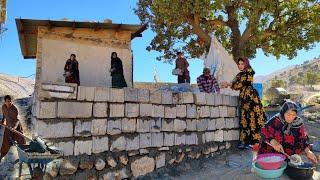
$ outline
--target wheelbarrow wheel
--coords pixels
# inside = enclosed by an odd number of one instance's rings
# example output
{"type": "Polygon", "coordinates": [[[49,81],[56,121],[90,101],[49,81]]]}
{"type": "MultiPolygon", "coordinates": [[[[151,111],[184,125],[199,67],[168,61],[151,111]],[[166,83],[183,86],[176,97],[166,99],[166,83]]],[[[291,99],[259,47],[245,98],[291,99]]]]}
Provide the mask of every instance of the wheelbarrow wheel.
{"type": "Polygon", "coordinates": [[[35,167],[33,171],[32,178],[33,179],[42,179],[44,175],[43,170],[39,167],[35,167]]]}

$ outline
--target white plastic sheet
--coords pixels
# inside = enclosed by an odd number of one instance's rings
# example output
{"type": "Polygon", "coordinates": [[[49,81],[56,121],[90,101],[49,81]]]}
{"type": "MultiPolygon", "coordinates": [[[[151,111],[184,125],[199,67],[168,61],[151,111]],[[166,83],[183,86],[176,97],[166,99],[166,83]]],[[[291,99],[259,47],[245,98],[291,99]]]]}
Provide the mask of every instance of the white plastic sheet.
{"type": "MultiPolygon", "coordinates": [[[[215,76],[219,83],[219,84],[224,81],[231,82],[236,75],[239,71],[236,64],[233,60],[232,56],[228,53],[214,35],[211,35],[211,42],[209,52],[205,55],[199,58],[203,60],[204,60],[204,67],[210,68],[211,69],[211,73],[215,76]]],[[[220,93],[223,94],[237,96],[239,95],[239,92],[231,90],[232,89],[221,89],[220,93]]]]}

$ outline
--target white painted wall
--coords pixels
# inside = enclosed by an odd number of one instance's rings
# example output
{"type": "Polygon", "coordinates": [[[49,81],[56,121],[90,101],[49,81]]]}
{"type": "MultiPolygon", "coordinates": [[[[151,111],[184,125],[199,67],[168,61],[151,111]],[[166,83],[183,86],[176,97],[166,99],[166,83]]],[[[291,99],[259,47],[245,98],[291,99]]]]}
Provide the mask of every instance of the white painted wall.
{"type": "Polygon", "coordinates": [[[37,43],[42,43],[42,60],[41,69],[42,67],[41,76],[41,82],[48,83],[64,83],[64,78],[63,76],[65,63],[72,53],[76,54],[79,63],[80,79],[80,84],[83,86],[106,87],[111,87],[111,78],[109,70],[111,65],[111,53],[115,51],[118,55],[118,57],[122,60],[124,71],[124,75],[127,83],[130,88],[132,85],[132,57],[130,49],[120,49],[112,47],[106,47],[96,46],[88,44],[79,43],[68,41],[56,40],[41,38],[40,42],[37,43]]]}

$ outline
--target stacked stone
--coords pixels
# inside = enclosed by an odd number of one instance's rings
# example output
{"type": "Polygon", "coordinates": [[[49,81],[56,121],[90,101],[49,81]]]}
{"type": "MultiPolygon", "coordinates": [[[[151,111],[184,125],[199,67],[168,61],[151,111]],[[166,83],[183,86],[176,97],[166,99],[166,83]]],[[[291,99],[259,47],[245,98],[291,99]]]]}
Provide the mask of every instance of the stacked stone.
{"type": "MultiPolygon", "coordinates": [[[[118,89],[95,87],[86,87],[80,86],[74,89],[76,96],[59,96],[59,93],[65,93],[63,90],[68,88],[61,86],[50,90],[47,84],[46,93],[41,93],[35,110],[37,122],[37,133],[41,136],[54,142],[58,147],[62,148],[66,156],[95,156],[108,152],[108,157],[112,157],[117,165],[104,168],[98,171],[99,176],[115,176],[124,177],[123,172],[129,172],[125,175],[137,177],[169,164],[181,162],[185,157],[198,158],[203,154],[208,155],[222,149],[230,147],[230,141],[239,140],[239,123],[237,111],[238,97],[213,94],[201,93],[194,94],[190,92],[176,93],[165,91],[153,91],[132,88],[118,89]],[[119,161],[119,153],[129,160],[125,165],[119,161]],[[47,92],[56,92],[51,94],[47,92]]],[[[105,156],[102,160],[108,162],[105,156]]]]}

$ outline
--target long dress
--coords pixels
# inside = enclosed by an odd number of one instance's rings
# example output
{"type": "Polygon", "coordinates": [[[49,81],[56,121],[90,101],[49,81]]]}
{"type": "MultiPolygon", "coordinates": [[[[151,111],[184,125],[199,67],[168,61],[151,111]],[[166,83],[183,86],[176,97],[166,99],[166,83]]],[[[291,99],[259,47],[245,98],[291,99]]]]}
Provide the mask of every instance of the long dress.
{"type": "Polygon", "coordinates": [[[247,68],[247,69],[238,73],[232,82],[231,88],[234,90],[240,90],[239,98],[240,104],[240,142],[243,144],[253,144],[258,143],[261,137],[260,134],[260,129],[265,124],[266,118],[265,111],[259,98],[258,92],[253,88],[253,77],[255,73],[251,68],[247,68]]]}
{"type": "Polygon", "coordinates": [[[111,71],[112,81],[112,87],[115,88],[120,88],[127,87],[127,84],[124,77],[123,73],[123,69],[122,60],[121,62],[120,58],[116,57],[111,59],[111,69],[113,69],[112,73],[111,71]]]}
{"type": "Polygon", "coordinates": [[[79,68],[79,64],[77,60],[73,60],[69,59],[66,62],[66,63],[64,68],[65,72],[69,72],[70,74],[70,76],[66,76],[65,81],[67,83],[75,83],[79,85],[80,85],[79,68]]]}
{"type": "Polygon", "coordinates": [[[303,122],[302,121],[298,116],[296,121],[300,119],[301,122],[294,124],[293,124],[288,132],[285,132],[285,129],[287,129],[288,123],[285,122],[280,120],[280,114],[278,114],[275,116],[266,123],[261,130],[262,140],[261,138],[260,148],[258,153],[260,154],[267,153],[275,153],[276,151],[270,146],[265,143],[265,141],[269,142],[273,139],[274,139],[283,146],[284,151],[289,155],[298,154],[302,153],[307,146],[309,145],[308,138],[308,137],[305,131],[303,122]]]}

